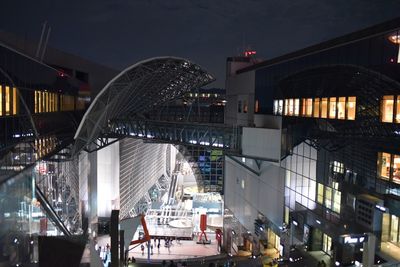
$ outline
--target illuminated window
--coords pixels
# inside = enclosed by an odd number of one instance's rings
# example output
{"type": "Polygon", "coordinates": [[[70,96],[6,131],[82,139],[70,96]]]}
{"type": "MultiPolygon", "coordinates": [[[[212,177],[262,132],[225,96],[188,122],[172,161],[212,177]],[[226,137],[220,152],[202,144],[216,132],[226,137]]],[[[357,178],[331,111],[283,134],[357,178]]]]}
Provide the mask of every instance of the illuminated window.
{"type": "Polygon", "coordinates": [[[305,113],[307,117],[311,117],[312,116],[313,106],[313,100],[312,98],[308,98],[307,100],[306,98],[306,113],[305,113]]]}
{"type": "Polygon", "coordinates": [[[395,114],[396,123],[400,123],[400,96],[397,96],[396,105],[396,116],[395,114]]]}
{"type": "Polygon", "coordinates": [[[325,207],[329,209],[332,209],[332,189],[329,187],[325,187],[325,207]]]}
{"type": "Polygon", "coordinates": [[[322,205],[323,205],[324,199],[324,185],[319,183],[318,182],[317,193],[317,202],[322,205]]]}
{"type": "Polygon", "coordinates": [[[354,97],[348,97],[347,108],[347,119],[350,120],[355,120],[356,114],[356,97],[352,96],[354,97]]]}
{"type": "Polygon", "coordinates": [[[10,115],[11,111],[10,105],[11,106],[10,92],[10,88],[9,86],[5,86],[5,115],[10,115]]]}
{"type": "Polygon", "coordinates": [[[259,111],[259,102],[257,99],[255,102],[255,113],[258,113],[259,111]]]}
{"type": "Polygon", "coordinates": [[[336,97],[330,97],[329,100],[329,118],[331,119],[335,119],[336,117],[336,97]]]}
{"type": "Polygon", "coordinates": [[[284,109],[285,107],[284,115],[288,115],[289,113],[289,99],[285,99],[285,105],[284,109]]]}
{"type": "Polygon", "coordinates": [[[299,116],[300,106],[300,100],[298,99],[294,99],[294,114],[295,116],[299,116]]]}
{"type": "Polygon", "coordinates": [[[337,190],[332,190],[334,191],[333,200],[333,211],[337,213],[340,213],[341,207],[341,192],[340,192],[337,190]]]}
{"type": "Polygon", "coordinates": [[[322,250],[329,255],[331,255],[332,240],[331,237],[324,233],[323,235],[322,250]]]}
{"type": "Polygon", "coordinates": [[[340,97],[338,98],[337,109],[337,114],[338,112],[337,118],[340,119],[346,119],[345,113],[346,109],[346,97],[340,97]]]}
{"type": "Polygon", "coordinates": [[[394,242],[398,242],[398,232],[399,222],[399,218],[394,215],[392,215],[391,226],[391,241],[394,242]]]}
{"type": "Polygon", "coordinates": [[[381,179],[388,180],[390,179],[390,172],[391,158],[391,154],[382,152],[383,153],[379,152],[381,153],[378,153],[378,175],[379,175],[381,179]]]}
{"type": "Polygon", "coordinates": [[[321,113],[320,117],[323,118],[327,118],[328,104],[328,98],[322,98],[321,101],[321,113]]]}
{"type": "Polygon", "coordinates": [[[13,90],[13,115],[17,115],[18,109],[18,102],[19,104],[17,97],[17,88],[14,87],[13,90]]]}
{"type": "Polygon", "coordinates": [[[301,116],[306,116],[306,99],[301,99],[301,106],[300,104],[301,108],[301,116]]]}
{"type": "Polygon", "coordinates": [[[314,110],[313,117],[318,118],[319,118],[320,114],[320,100],[321,99],[317,98],[315,99],[314,100],[314,110]]]}
{"type": "Polygon", "coordinates": [[[247,100],[244,100],[243,103],[243,113],[247,113],[248,111],[248,107],[247,100]]]}
{"type": "Polygon", "coordinates": [[[294,99],[289,99],[288,115],[291,116],[295,115],[294,114],[294,99]]]}
{"type": "Polygon", "coordinates": [[[3,99],[2,101],[3,97],[3,86],[0,85],[0,116],[3,116],[3,99]]]}
{"type": "Polygon", "coordinates": [[[282,115],[283,107],[283,100],[279,100],[278,107],[278,114],[281,115],[282,115]]]}
{"type": "Polygon", "coordinates": [[[393,122],[393,116],[394,100],[394,96],[383,96],[383,98],[381,104],[381,121],[384,122],[393,122]]]}
{"type": "Polygon", "coordinates": [[[392,181],[395,183],[400,184],[400,155],[393,155],[393,172],[392,181]]]}
{"type": "Polygon", "coordinates": [[[273,109],[273,114],[276,115],[278,114],[278,105],[279,101],[278,100],[274,100],[273,109]]]}
{"type": "Polygon", "coordinates": [[[340,162],[336,161],[334,161],[333,164],[333,172],[338,173],[339,173],[343,174],[344,172],[344,164],[340,162]]]}

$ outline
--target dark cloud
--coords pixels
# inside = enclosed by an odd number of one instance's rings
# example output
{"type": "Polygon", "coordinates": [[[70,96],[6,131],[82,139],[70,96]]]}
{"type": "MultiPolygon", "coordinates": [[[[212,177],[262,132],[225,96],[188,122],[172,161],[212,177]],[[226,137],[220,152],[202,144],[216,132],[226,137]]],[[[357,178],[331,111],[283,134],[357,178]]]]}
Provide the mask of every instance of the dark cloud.
{"type": "Polygon", "coordinates": [[[50,44],[59,48],[116,68],[121,69],[142,59],[155,56],[170,55],[188,58],[200,64],[217,76],[216,86],[224,86],[225,58],[239,53],[244,45],[249,45],[257,50],[259,57],[270,58],[387,20],[398,16],[400,1],[396,0],[377,1],[373,0],[235,0],[228,1],[201,0],[92,0],[78,1],[56,0],[30,1],[6,0],[1,2],[0,7],[3,12],[0,18],[0,27],[4,30],[13,32],[29,38],[38,39],[43,21],[47,20],[52,27],[50,44]]]}

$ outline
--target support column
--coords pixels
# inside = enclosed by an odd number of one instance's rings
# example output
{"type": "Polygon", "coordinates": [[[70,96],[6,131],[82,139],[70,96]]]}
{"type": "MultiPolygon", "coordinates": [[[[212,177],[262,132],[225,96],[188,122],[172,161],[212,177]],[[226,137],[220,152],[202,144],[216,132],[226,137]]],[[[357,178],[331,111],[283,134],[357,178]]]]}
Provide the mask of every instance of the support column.
{"type": "Polygon", "coordinates": [[[112,210],[111,215],[110,235],[111,237],[111,266],[114,267],[119,267],[118,246],[119,232],[118,228],[119,224],[119,210],[112,210]]]}
{"type": "Polygon", "coordinates": [[[363,243],[363,256],[362,260],[363,266],[367,267],[371,267],[374,266],[375,248],[376,242],[376,238],[374,234],[370,233],[367,234],[368,238],[368,241],[363,243]]]}
{"type": "Polygon", "coordinates": [[[124,240],[124,230],[119,230],[119,236],[120,244],[119,242],[120,248],[120,258],[121,266],[125,266],[124,265],[127,259],[126,258],[127,255],[125,255],[124,240]]]}

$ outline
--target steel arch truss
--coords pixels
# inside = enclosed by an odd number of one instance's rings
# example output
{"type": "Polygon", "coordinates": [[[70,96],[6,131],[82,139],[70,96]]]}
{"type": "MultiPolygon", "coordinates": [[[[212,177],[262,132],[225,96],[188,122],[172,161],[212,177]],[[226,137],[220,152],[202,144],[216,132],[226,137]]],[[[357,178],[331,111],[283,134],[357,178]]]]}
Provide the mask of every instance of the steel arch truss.
{"type": "Polygon", "coordinates": [[[170,57],[161,57],[146,60],[138,63],[126,69],[108,83],[96,97],[83,118],[75,135],[76,142],[73,151],[74,154],[87,147],[95,140],[110,131],[110,121],[123,117],[140,116],[162,104],[180,97],[184,94],[214,81],[213,77],[199,66],[185,59],[170,57]]]}

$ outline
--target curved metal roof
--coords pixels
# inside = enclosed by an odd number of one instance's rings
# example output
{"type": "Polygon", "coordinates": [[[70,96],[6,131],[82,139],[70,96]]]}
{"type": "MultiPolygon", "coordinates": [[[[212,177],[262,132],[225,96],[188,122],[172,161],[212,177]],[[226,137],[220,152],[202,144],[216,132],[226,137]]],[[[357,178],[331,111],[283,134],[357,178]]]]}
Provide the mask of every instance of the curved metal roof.
{"type": "Polygon", "coordinates": [[[179,97],[188,92],[205,85],[216,79],[199,66],[185,59],[173,57],[158,57],[149,59],[139,62],[124,70],[107,84],[96,97],[85,114],[74,137],[76,141],[73,151],[73,155],[86,147],[93,141],[101,135],[107,132],[108,124],[111,120],[123,117],[130,117],[142,114],[155,106],[168,102],[179,97]]]}

